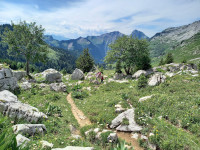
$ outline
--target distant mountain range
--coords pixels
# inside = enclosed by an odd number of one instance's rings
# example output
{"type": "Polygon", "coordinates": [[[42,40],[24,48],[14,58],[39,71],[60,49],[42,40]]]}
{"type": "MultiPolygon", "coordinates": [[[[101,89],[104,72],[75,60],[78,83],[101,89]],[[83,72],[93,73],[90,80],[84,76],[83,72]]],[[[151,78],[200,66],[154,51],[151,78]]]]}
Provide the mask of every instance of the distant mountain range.
{"type": "MultiPolygon", "coordinates": [[[[97,36],[88,36],[84,38],[82,37],[76,38],[78,39],[64,40],[60,41],[56,40],[51,36],[47,35],[46,37],[45,35],[45,42],[52,46],[61,48],[66,49],[72,51],[76,51],[79,53],[81,53],[84,48],[89,48],[91,54],[94,58],[96,62],[103,62],[104,57],[105,57],[107,52],[109,49],[109,44],[113,43],[117,38],[122,36],[125,35],[117,31],[116,31],[108,33],[97,36]]],[[[149,39],[143,32],[136,30],[134,30],[131,34],[132,37],[142,39],[149,39]]]]}

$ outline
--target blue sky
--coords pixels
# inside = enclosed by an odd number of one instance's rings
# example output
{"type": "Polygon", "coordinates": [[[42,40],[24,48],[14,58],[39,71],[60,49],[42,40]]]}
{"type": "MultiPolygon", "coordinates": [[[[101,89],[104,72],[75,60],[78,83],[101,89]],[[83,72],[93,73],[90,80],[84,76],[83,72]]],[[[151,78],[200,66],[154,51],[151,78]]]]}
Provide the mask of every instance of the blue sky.
{"type": "Polygon", "coordinates": [[[200,19],[200,15],[199,11],[200,7],[200,0],[0,0],[0,24],[12,22],[11,20],[17,23],[21,20],[25,20],[28,22],[37,22],[38,25],[42,25],[46,30],[46,34],[52,34],[69,38],[85,37],[89,35],[99,35],[108,32],[119,31],[125,34],[129,34],[136,29],[144,32],[147,36],[151,37],[156,33],[161,31],[169,27],[179,26],[191,23],[200,19]]]}

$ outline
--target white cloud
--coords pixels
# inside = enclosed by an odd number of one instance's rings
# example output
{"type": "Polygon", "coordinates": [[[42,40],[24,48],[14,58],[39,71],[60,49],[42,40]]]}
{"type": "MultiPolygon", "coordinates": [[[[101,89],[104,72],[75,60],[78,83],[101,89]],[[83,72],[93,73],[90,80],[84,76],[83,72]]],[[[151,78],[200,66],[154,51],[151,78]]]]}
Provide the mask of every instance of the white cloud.
{"type": "Polygon", "coordinates": [[[55,34],[64,36],[70,38],[76,38],[80,36],[95,35],[105,32],[115,31],[119,31],[126,34],[130,34],[134,29],[138,29],[142,31],[149,36],[153,36],[157,32],[159,32],[164,29],[171,26],[177,26],[187,24],[192,22],[200,18],[199,8],[200,8],[200,0],[167,0],[163,1],[157,0],[142,0],[138,1],[134,0],[87,0],[85,3],[81,2],[66,8],[62,7],[49,12],[44,10],[39,10],[40,6],[36,5],[27,5],[7,3],[4,1],[0,2],[1,7],[0,12],[1,20],[10,23],[11,20],[16,21],[15,22],[20,20],[35,21],[43,26],[48,34],[55,34]]]}

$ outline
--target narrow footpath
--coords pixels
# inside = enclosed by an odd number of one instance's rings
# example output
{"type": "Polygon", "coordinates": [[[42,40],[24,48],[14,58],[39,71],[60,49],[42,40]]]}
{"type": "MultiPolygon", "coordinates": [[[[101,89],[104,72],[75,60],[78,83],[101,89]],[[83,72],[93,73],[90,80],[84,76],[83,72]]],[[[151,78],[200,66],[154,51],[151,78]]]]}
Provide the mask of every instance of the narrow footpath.
{"type": "MultiPolygon", "coordinates": [[[[71,105],[71,109],[74,116],[81,128],[82,127],[87,126],[87,125],[91,125],[91,123],[89,119],[90,118],[87,118],[84,114],[76,105],[73,100],[71,96],[71,92],[69,95],[68,93],[67,100],[70,105],[71,105]]],[[[138,140],[136,140],[132,138],[131,137],[131,133],[125,132],[117,132],[118,137],[121,139],[126,141],[126,143],[131,143],[131,146],[134,147],[134,150],[142,150],[144,149],[140,147],[137,141],[138,140]]]]}

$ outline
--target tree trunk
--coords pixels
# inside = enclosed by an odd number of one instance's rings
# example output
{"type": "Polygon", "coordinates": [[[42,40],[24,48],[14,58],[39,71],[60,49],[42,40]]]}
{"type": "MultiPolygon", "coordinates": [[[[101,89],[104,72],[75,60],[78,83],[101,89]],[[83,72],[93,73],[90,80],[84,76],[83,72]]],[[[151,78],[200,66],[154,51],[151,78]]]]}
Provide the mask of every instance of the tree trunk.
{"type": "Polygon", "coordinates": [[[130,67],[124,67],[124,69],[127,75],[130,75],[130,67]]]}
{"type": "Polygon", "coordinates": [[[29,62],[30,61],[26,60],[26,73],[28,77],[29,75],[29,62]]]}

